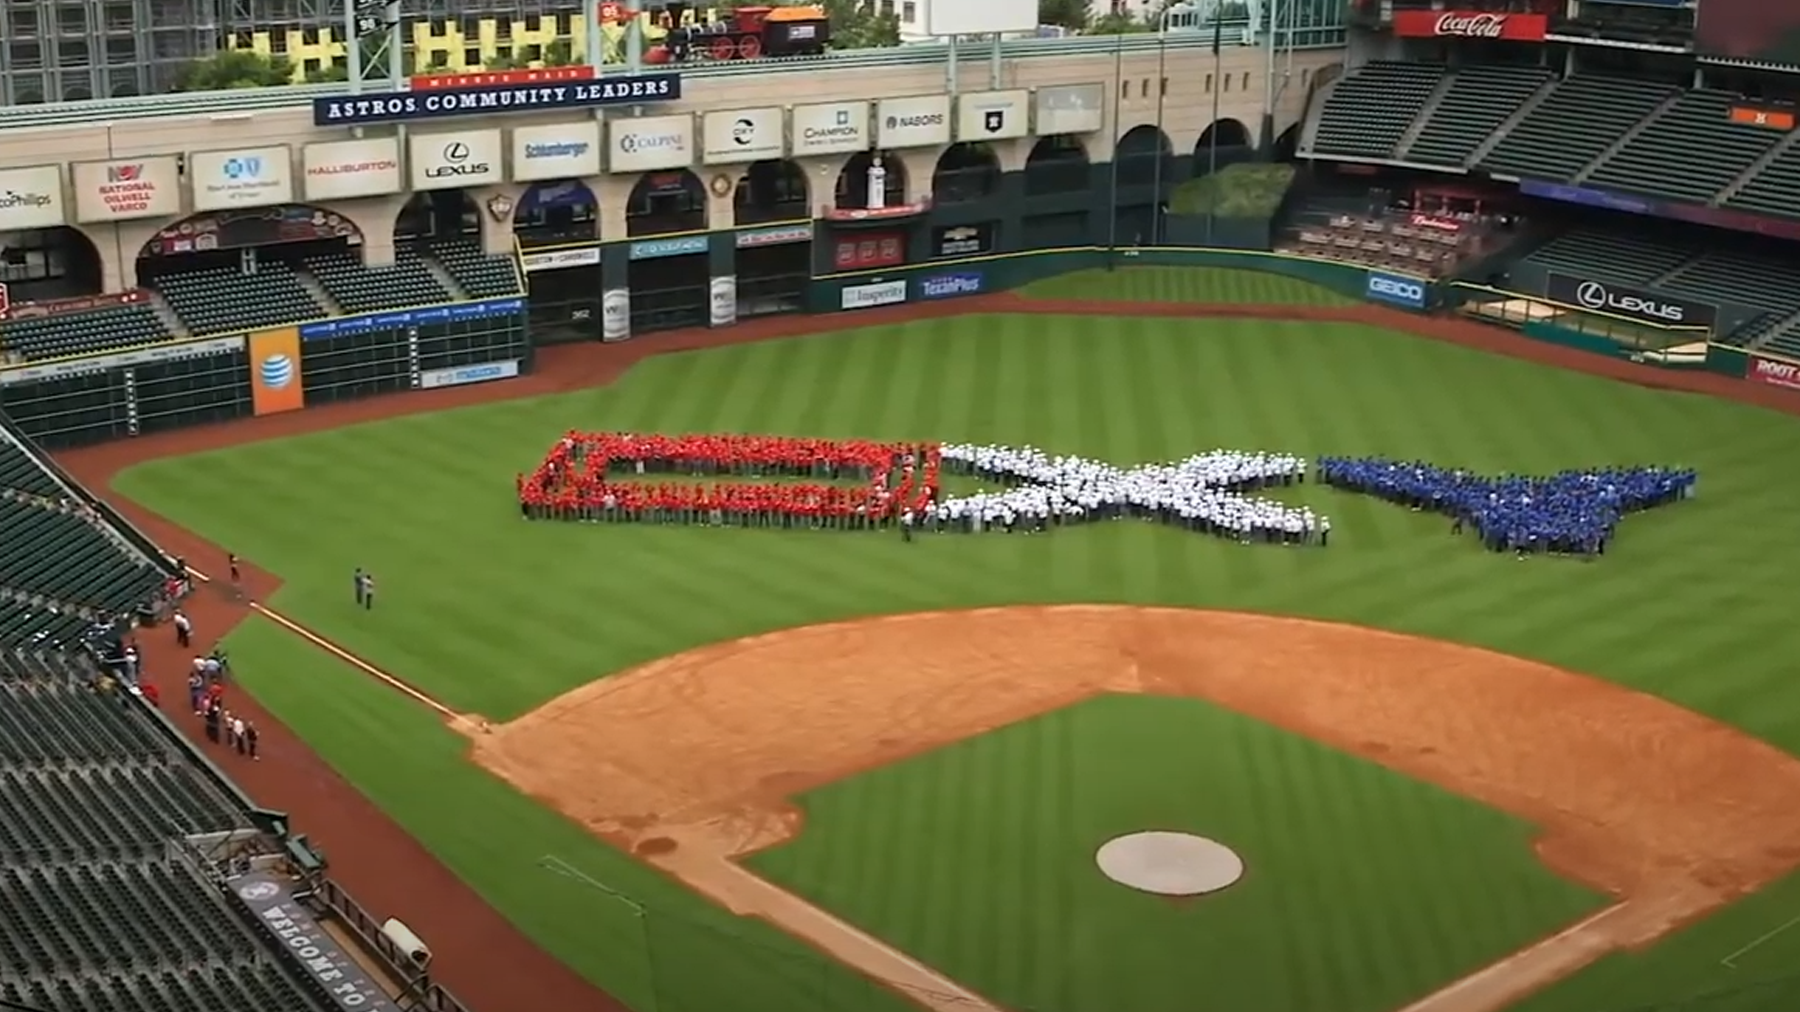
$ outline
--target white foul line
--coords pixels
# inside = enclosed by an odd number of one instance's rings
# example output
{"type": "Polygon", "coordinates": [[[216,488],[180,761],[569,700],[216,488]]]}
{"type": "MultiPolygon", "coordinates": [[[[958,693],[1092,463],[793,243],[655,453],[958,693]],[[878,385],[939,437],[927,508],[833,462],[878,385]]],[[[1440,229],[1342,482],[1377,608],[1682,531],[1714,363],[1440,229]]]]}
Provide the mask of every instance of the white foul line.
{"type": "Polygon", "coordinates": [[[1783,924],[1768,932],[1720,960],[1720,964],[1729,969],[1737,970],[1736,960],[1769,941],[1790,928],[1800,923],[1800,916],[1796,916],[1783,924]]]}

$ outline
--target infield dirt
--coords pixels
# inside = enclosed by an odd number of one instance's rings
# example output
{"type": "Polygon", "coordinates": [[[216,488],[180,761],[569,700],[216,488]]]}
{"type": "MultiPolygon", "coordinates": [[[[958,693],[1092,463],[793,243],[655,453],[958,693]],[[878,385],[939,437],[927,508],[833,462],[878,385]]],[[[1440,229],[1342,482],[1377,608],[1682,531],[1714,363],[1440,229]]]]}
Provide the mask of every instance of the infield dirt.
{"type": "Polygon", "coordinates": [[[734,860],[801,831],[792,795],[1108,692],[1195,696],[1513,813],[1539,827],[1537,853],[1556,872],[1619,899],[1610,910],[1414,1007],[1422,1012],[1493,1011],[1612,949],[1642,944],[1800,865],[1800,760],[1684,708],[1602,681],[1482,649],[1325,622],[1233,613],[1113,606],[1059,606],[913,614],[802,628],[689,651],[580,688],[511,723],[473,735],[474,758],[503,778],[738,913],[764,918],[931,1007],[968,1009],[978,995],[754,875],[734,860]]]}
{"type": "MultiPolygon", "coordinates": [[[[1531,340],[1510,331],[1460,318],[1431,318],[1371,305],[1351,307],[1256,306],[1029,300],[1002,294],[817,317],[771,317],[720,329],[698,329],[613,344],[587,343],[542,349],[532,375],[515,380],[334,403],[300,411],[155,434],[57,454],[58,461],[89,488],[105,494],[118,470],[147,460],[279,438],[385,418],[604,385],[650,355],[969,313],[1012,312],[1107,316],[1246,317],[1366,324],[1648,386],[1708,394],[1800,415],[1800,394],[1704,372],[1671,371],[1531,340]]],[[[283,809],[333,856],[333,875],[379,918],[398,915],[430,937],[439,954],[439,977],[476,1010],[520,1007],[622,1009],[621,1004],[547,955],[252,699],[238,698],[233,705],[261,726],[266,761],[240,765],[219,754],[228,771],[260,804],[283,809]]],[[[209,647],[249,614],[247,598],[267,599],[281,581],[246,559],[244,593],[205,592],[190,601],[201,647],[209,647]]],[[[222,568],[226,549],[129,501],[112,497],[119,510],[171,552],[186,556],[198,569],[222,568]]],[[[151,672],[181,670],[186,660],[170,641],[156,635],[143,641],[151,672]]],[[[176,720],[197,746],[208,749],[196,721],[176,720]]]]}

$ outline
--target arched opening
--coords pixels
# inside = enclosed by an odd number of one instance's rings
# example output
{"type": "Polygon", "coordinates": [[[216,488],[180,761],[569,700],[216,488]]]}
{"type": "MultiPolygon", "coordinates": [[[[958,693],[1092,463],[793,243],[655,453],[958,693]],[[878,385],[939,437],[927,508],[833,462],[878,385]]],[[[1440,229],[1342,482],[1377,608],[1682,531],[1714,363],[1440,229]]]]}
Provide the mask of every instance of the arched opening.
{"type": "Polygon", "coordinates": [[[1211,124],[1203,131],[1194,148],[1193,175],[1198,177],[1232,164],[1254,158],[1255,151],[1248,128],[1241,122],[1234,119],[1221,119],[1211,124]]]}
{"type": "Polygon", "coordinates": [[[1141,125],[1131,129],[1117,141],[1114,154],[1118,185],[1122,187],[1153,185],[1160,178],[1166,183],[1170,182],[1169,164],[1172,159],[1172,148],[1170,140],[1160,128],[1152,125],[1141,125]]]}
{"type": "Polygon", "coordinates": [[[1297,156],[1297,147],[1301,132],[1301,125],[1297,123],[1280,134],[1276,139],[1273,150],[1273,160],[1280,162],[1293,162],[1297,156]]]}
{"type": "Polygon", "coordinates": [[[416,192],[397,213],[392,233],[398,246],[404,243],[468,239],[479,242],[481,232],[480,209],[473,197],[462,189],[451,188],[416,192]]]}
{"type": "Polygon", "coordinates": [[[1002,172],[998,158],[990,146],[979,142],[963,142],[950,145],[938,158],[932,178],[933,203],[939,205],[979,201],[998,194],[1001,185],[1002,172]]]}
{"type": "Polygon", "coordinates": [[[1084,192],[1089,189],[1092,177],[1089,157],[1080,136],[1070,134],[1059,134],[1044,137],[1038,140],[1029,154],[1025,168],[1025,192],[1028,197],[1062,193],[1084,192]]]}
{"type": "Polygon", "coordinates": [[[631,190],[626,210],[627,234],[633,238],[707,230],[708,225],[708,197],[704,185],[694,173],[686,169],[643,173],[631,190]]]}
{"type": "Polygon", "coordinates": [[[334,315],[449,301],[449,294],[433,280],[424,295],[403,285],[387,287],[371,282],[360,290],[341,294],[327,281],[334,265],[352,265],[361,272],[363,232],[353,220],[335,211],[310,205],[281,206],[198,214],[159,230],[141,249],[137,269],[140,285],[158,292],[192,336],[234,333],[318,319],[334,315]]]}
{"type": "Polygon", "coordinates": [[[812,218],[809,185],[804,169],[791,160],[764,160],[750,164],[735,185],[733,192],[734,225],[743,226],[812,218]]]}
{"type": "Polygon", "coordinates": [[[869,209],[907,205],[907,173],[903,160],[893,153],[884,151],[866,151],[857,153],[849,158],[838,175],[834,193],[834,206],[841,209],[869,209]]]}
{"type": "Polygon", "coordinates": [[[84,297],[103,291],[104,272],[98,248],[87,235],[74,227],[59,226],[0,233],[0,282],[7,284],[12,304],[84,297]]]}
{"type": "Polygon", "coordinates": [[[578,179],[535,182],[521,194],[513,213],[513,231],[523,249],[594,241],[598,236],[598,201],[592,190],[578,179]]]}
{"type": "MultiPolygon", "coordinates": [[[[483,209],[470,194],[458,187],[416,192],[397,213],[393,229],[395,261],[388,267],[366,268],[360,256],[351,264],[339,263],[322,269],[344,280],[330,283],[324,273],[319,278],[334,295],[349,289],[366,289],[369,276],[395,287],[396,295],[357,294],[353,300],[359,306],[386,299],[435,297],[439,302],[507,297],[519,294],[518,266],[511,253],[489,256],[483,240],[483,212],[498,223],[517,210],[512,199],[495,195],[483,209]],[[436,279],[442,272],[454,282],[447,291],[436,279]]],[[[355,313],[368,311],[345,303],[345,308],[355,313]]]]}
{"type": "Polygon", "coordinates": [[[104,293],[104,270],[98,249],[86,234],[70,226],[0,232],[0,282],[7,284],[11,311],[0,327],[0,364],[84,354],[115,346],[146,343],[168,335],[156,332],[153,312],[133,313],[124,310],[127,296],[104,293]]]}

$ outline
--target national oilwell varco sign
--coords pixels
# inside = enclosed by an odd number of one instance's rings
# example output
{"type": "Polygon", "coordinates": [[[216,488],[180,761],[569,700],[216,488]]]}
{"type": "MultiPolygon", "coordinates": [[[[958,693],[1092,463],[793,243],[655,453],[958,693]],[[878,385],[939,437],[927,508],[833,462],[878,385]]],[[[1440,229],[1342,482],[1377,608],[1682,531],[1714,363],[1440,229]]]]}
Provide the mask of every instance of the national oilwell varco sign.
{"type": "Polygon", "coordinates": [[[651,73],[555,83],[498,84],[367,95],[343,95],[313,100],[314,123],[318,126],[346,126],[499,113],[529,112],[672,101],[682,98],[680,75],[673,73],[651,73]]]}

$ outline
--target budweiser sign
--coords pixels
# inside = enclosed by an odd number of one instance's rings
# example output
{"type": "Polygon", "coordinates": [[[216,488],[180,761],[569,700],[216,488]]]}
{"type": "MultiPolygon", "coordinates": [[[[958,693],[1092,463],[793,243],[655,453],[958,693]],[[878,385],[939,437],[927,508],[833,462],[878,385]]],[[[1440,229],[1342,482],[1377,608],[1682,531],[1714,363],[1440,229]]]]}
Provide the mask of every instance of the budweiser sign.
{"type": "Polygon", "coordinates": [[[1419,213],[1415,213],[1410,216],[1410,222],[1414,227],[1426,228],[1448,232],[1459,232],[1462,228],[1462,223],[1456,219],[1436,216],[1419,213]]]}
{"type": "Polygon", "coordinates": [[[1765,384],[1792,390],[1800,390],[1800,365],[1752,355],[1748,377],[1765,384]]]}
{"type": "Polygon", "coordinates": [[[1403,37],[1479,39],[1542,42],[1547,31],[1548,19],[1542,14],[1460,11],[1402,10],[1393,14],[1395,34],[1403,37]]]}

